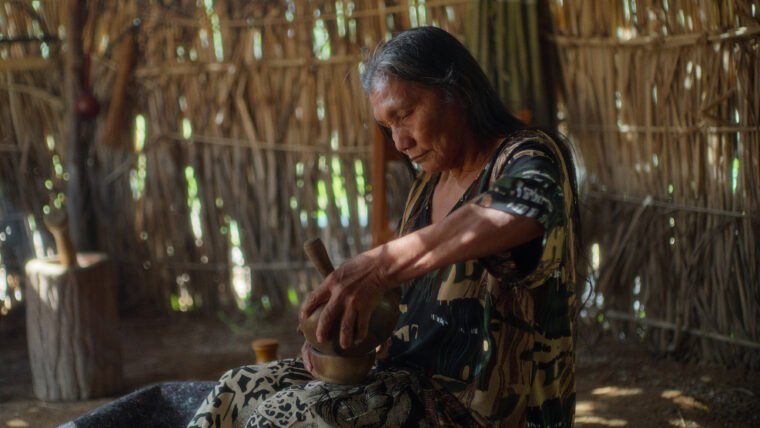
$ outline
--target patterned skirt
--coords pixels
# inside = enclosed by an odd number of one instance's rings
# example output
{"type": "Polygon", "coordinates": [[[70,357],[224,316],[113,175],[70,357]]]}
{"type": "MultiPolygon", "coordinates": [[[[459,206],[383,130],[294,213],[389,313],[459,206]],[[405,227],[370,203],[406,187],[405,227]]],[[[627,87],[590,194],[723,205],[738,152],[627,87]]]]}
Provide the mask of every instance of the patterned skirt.
{"type": "Polygon", "coordinates": [[[243,366],[226,372],[198,410],[188,426],[193,427],[309,427],[329,426],[334,427],[391,427],[414,426],[445,427],[476,426],[473,418],[454,396],[433,386],[427,379],[416,372],[395,368],[375,369],[364,383],[359,385],[337,385],[315,380],[304,367],[301,359],[286,359],[262,365],[243,366]]]}

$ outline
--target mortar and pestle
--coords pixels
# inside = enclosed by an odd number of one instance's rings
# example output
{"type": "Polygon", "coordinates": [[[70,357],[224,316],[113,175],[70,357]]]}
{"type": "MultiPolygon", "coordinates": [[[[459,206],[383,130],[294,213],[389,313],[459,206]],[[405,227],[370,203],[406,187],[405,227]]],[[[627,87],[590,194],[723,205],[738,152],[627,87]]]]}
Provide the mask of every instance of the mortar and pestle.
{"type": "MultiPolygon", "coordinates": [[[[400,314],[398,306],[401,292],[400,288],[393,288],[385,293],[370,317],[367,338],[345,349],[341,348],[339,344],[339,322],[335,323],[327,339],[321,343],[317,342],[316,331],[318,322],[323,306],[318,307],[310,316],[299,323],[299,329],[304,335],[306,341],[311,345],[310,354],[316,377],[326,382],[341,384],[356,384],[362,382],[367,376],[375,361],[377,347],[385,342],[391,335],[400,314]]],[[[318,237],[304,243],[304,250],[312,264],[317,268],[323,278],[327,277],[334,269],[323,243],[318,237]]]]}
{"type": "Polygon", "coordinates": [[[101,252],[77,252],[70,235],[68,217],[65,210],[53,208],[44,218],[44,223],[54,237],[57,249],[57,256],[36,258],[27,262],[25,268],[27,275],[26,304],[27,338],[34,393],[40,399],[46,401],[82,400],[110,395],[122,389],[122,362],[118,323],[117,287],[113,265],[106,254],[101,252]]]}

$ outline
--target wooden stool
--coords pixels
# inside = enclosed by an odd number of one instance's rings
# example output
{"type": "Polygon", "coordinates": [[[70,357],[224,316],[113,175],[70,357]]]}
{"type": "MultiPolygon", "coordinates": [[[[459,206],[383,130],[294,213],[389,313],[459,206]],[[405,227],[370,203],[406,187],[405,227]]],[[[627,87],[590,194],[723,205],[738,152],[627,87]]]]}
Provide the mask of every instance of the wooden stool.
{"type": "Polygon", "coordinates": [[[34,259],[26,263],[26,272],[29,280],[26,295],[27,337],[33,382],[34,393],[39,399],[47,401],[72,400],[82,400],[111,394],[120,391],[122,379],[121,348],[118,329],[117,297],[113,269],[106,254],[101,253],[78,253],[75,264],[60,264],[58,257],[34,259]]]}

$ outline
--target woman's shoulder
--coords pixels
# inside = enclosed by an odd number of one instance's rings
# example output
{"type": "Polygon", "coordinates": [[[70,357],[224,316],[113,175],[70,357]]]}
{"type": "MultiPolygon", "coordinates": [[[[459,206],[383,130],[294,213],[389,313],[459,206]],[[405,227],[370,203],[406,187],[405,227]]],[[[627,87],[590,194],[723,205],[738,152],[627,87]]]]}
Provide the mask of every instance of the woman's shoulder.
{"type": "Polygon", "coordinates": [[[529,128],[516,131],[504,137],[502,143],[498,156],[508,156],[517,152],[534,151],[538,154],[553,154],[557,145],[557,141],[546,132],[539,129],[529,128]]]}
{"type": "Polygon", "coordinates": [[[557,144],[554,138],[545,132],[538,129],[523,129],[512,133],[504,137],[498,150],[494,157],[491,170],[498,175],[509,164],[519,159],[528,157],[530,158],[548,160],[551,164],[555,164],[560,157],[557,144]]]}

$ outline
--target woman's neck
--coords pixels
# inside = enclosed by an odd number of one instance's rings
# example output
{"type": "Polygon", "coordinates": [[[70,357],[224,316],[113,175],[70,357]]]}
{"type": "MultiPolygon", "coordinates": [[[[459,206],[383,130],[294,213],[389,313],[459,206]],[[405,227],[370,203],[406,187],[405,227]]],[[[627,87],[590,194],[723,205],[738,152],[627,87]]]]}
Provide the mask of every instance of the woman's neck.
{"type": "Polygon", "coordinates": [[[440,179],[446,181],[452,181],[460,187],[467,188],[480,173],[483,168],[491,158],[496,148],[498,147],[499,139],[493,139],[483,146],[475,148],[468,153],[464,153],[461,162],[455,167],[442,171],[440,179]]]}

